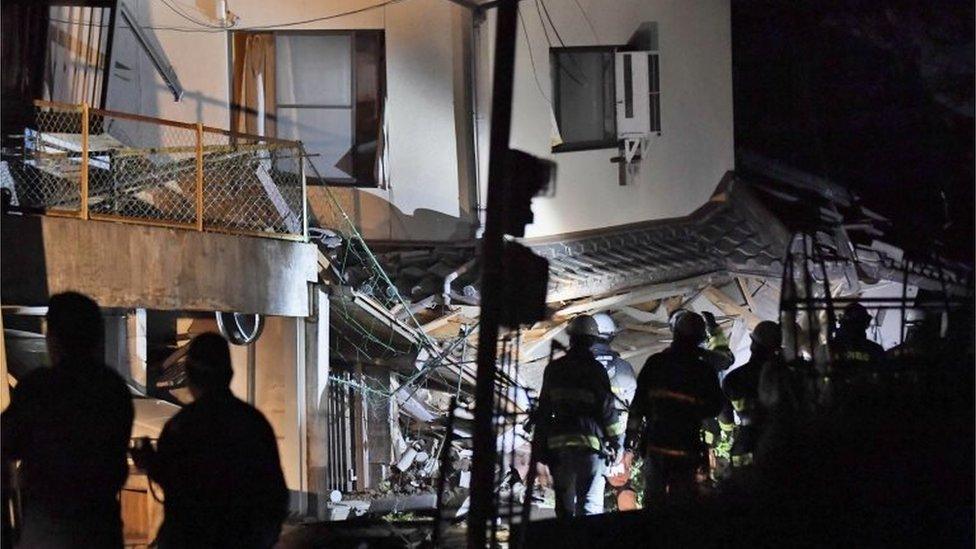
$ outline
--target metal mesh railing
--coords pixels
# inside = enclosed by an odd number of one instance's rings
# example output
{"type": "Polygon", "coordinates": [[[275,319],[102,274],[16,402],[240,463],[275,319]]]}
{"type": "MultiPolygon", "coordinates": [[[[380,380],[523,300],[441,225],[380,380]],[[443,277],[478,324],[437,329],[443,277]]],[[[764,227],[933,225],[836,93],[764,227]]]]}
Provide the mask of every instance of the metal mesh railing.
{"type": "Polygon", "coordinates": [[[12,200],[15,205],[28,210],[43,209],[53,214],[78,214],[81,210],[81,189],[83,169],[82,155],[80,150],[83,113],[82,107],[65,105],[58,109],[40,109],[36,115],[37,128],[25,128],[22,149],[7,161],[4,186],[12,190],[12,200]]]}
{"type": "Polygon", "coordinates": [[[88,204],[90,217],[129,220],[174,226],[193,227],[196,220],[196,131],[193,125],[133,119],[93,110],[88,121],[95,127],[100,126],[104,132],[89,134],[88,175],[88,204]]]}
{"type": "Polygon", "coordinates": [[[252,136],[238,135],[208,128],[202,131],[204,154],[203,209],[205,222],[215,229],[244,233],[267,232],[283,234],[304,234],[304,184],[302,152],[297,143],[282,141],[269,142],[252,136]]]}
{"type": "Polygon", "coordinates": [[[36,101],[35,127],[25,129],[22,148],[17,152],[4,151],[3,185],[12,191],[11,204],[21,210],[198,230],[302,240],[307,238],[305,187],[301,145],[296,142],[243,134],[187,123],[89,108],[85,106],[36,101]]]}

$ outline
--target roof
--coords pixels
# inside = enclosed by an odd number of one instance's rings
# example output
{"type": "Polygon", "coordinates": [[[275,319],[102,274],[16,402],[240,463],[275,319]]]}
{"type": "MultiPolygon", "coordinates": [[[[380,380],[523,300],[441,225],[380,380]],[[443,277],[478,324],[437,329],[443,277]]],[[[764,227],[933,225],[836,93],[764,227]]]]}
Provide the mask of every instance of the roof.
{"type": "MultiPolygon", "coordinates": [[[[709,201],[688,216],[524,241],[535,253],[550,261],[549,302],[560,302],[608,294],[632,288],[677,281],[711,273],[743,274],[782,277],[783,259],[794,234],[800,232],[815,234],[841,260],[855,258],[860,277],[891,279],[899,271],[902,258],[901,249],[878,241],[884,234],[885,219],[846,201],[831,199],[832,187],[824,192],[788,185],[773,185],[744,178],[728,172],[709,201]]],[[[937,266],[920,263],[913,268],[913,283],[929,287],[940,284],[937,266]]],[[[950,283],[963,284],[964,273],[956,266],[946,266],[943,273],[950,283]]],[[[834,266],[841,273],[850,267],[839,260],[834,266]]]]}

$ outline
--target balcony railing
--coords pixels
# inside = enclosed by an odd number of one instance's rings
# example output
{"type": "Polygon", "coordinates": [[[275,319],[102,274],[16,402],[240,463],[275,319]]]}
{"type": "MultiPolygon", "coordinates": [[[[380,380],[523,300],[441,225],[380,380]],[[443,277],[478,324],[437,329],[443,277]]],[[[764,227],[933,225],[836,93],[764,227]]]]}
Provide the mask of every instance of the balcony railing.
{"type": "Polygon", "coordinates": [[[307,213],[303,150],[299,142],[238,133],[195,124],[90,108],[86,105],[36,101],[35,125],[25,129],[21,148],[4,153],[3,187],[12,190],[11,208],[29,212],[234,234],[296,240],[307,240],[307,213]]]}

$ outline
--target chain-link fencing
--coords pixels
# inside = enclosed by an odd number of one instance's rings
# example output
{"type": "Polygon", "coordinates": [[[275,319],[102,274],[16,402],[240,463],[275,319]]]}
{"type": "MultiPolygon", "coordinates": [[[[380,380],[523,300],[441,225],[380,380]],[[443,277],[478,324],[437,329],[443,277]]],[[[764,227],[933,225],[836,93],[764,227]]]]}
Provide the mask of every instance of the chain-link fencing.
{"type": "Polygon", "coordinates": [[[39,107],[35,114],[35,124],[33,128],[25,128],[19,148],[5,152],[2,186],[11,192],[10,200],[13,205],[25,211],[44,211],[52,214],[77,215],[81,210],[81,191],[83,170],[82,147],[83,123],[85,118],[82,106],[51,104],[46,107],[39,107]]]}
{"type": "Polygon", "coordinates": [[[90,217],[98,219],[116,219],[171,226],[194,227],[196,220],[197,153],[196,130],[192,124],[147,119],[110,112],[91,110],[90,120],[93,128],[103,131],[88,134],[88,204],[90,217]]]}
{"type": "Polygon", "coordinates": [[[24,211],[238,234],[302,240],[306,239],[305,185],[301,147],[297,142],[233,133],[200,125],[58,103],[37,101],[34,125],[25,129],[21,147],[3,150],[2,186],[10,191],[10,206],[24,211]]]}
{"type": "Polygon", "coordinates": [[[205,225],[216,230],[240,233],[304,234],[305,203],[302,152],[297,143],[234,133],[205,127],[202,131],[203,153],[203,208],[205,225]]]}

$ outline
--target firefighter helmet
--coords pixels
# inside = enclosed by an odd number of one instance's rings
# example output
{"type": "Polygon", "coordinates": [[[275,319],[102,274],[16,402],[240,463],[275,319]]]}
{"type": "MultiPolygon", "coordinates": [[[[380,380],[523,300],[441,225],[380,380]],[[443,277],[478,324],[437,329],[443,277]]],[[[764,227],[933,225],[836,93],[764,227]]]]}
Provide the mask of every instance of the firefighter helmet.
{"type": "Polygon", "coordinates": [[[677,322],[680,317],[685,314],[689,312],[689,311],[685,309],[679,308],[670,313],[668,320],[669,327],[672,333],[674,333],[677,322]]]}
{"type": "Polygon", "coordinates": [[[706,338],[707,334],[705,321],[701,315],[690,311],[686,311],[683,313],[675,316],[673,320],[673,330],[675,339],[679,339],[696,344],[702,343],[706,338]]]}
{"type": "Polygon", "coordinates": [[[842,322],[854,326],[863,326],[865,329],[870,323],[871,317],[866,308],[858,302],[852,302],[845,307],[842,322]]]}
{"type": "Polygon", "coordinates": [[[752,341],[764,348],[769,349],[778,349],[782,344],[782,331],[779,324],[769,320],[758,323],[751,333],[751,337],[752,341]]]}
{"type": "Polygon", "coordinates": [[[581,315],[574,318],[568,325],[567,331],[570,336],[587,336],[599,339],[608,340],[612,339],[616,331],[615,323],[609,315],[604,313],[600,313],[593,315],[581,315]]]}

